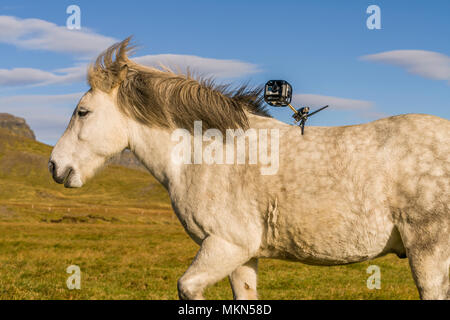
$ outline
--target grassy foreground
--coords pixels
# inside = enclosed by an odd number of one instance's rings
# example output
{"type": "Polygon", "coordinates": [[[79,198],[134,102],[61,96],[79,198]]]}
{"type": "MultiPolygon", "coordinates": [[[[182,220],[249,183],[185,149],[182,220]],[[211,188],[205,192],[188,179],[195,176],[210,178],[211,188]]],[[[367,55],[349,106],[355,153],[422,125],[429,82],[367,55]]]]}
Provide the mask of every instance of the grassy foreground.
{"type": "MultiPolygon", "coordinates": [[[[198,248],[187,236],[170,208],[169,199],[164,189],[149,175],[140,171],[114,166],[107,168],[83,188],[69,190],[53,183],[46,169],[50,147],[31,140],[10,135],[5,130],[0,130],[0,299],[177,299],[176,282],[189,265],[198,248]],[[81,290],[69,290],[66,285],[67,278],[66,267],[77,264],[81,270],[81,290]]],[[[332,267],[309,266],[298,263],[273,260],[261,260],[258,287],[261,299],[418,299],[418,294],[406,261],[391,255],[373,261],[346,266],[332,267]],[[381,268],[381,290],[370,290],[366,287],[367,267],[373,264],[381,268]]],[[[232,299],[231,289],[226,279],[206,290],[206,297],[212,299],[232,299]]]]}

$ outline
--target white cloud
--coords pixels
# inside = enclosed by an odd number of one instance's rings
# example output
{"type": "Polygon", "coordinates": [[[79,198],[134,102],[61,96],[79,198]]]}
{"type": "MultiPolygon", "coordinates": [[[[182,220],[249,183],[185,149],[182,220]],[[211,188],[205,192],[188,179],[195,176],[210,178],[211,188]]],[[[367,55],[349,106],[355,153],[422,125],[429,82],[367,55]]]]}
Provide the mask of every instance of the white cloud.
{"type": "Polygon", "coordinates": [[[431,79],[436,80],[445,80],[450,82],[450,57],[446,55],[437,52],[420,50],[396,50],[392,51],[384,52],[378,54],[366,55],[361,57],[362,60],[379,62],[398,66],[404,68],[407,72],[431,79]]]}
{"type": "Polygon", "coordinates": [[[367,110],[373,108],[373,102],[362,100],[358,100],[328,96],[312,94],[296,94],[292,97],[296,104],[305,105],[309,106],[316,107],[327,105],[332,105],[334,109],[347,110],[367,110]]]}
{"type": "Polygon", "coordinates": [[[53,80],[57,77],[55,74],[38,69],[26,68],[15,68],[13,69],[0,69],[0,85],[5,86],[16,86],[33,84],[53,80]]]}
{"type": "Polygon", "coordinates": [[[96,33],[82,26],[82,30],[70,30],[63,26],[57,26],[56,24],[40,19],[22,19],[11,16],[0,16],[0,42],[14,45],[25,49],[42,50],[67,53],[82,55],[79,58],[90,58],[99,53],[118,40],[96,33]]]}
{"type": "Polygon", "coordinates": [[[375,110],[375,106],[373,102],[369,101],[344,98],[329,96],[313,94],[295,94],[293,97],[293,101],[295,105],[299,105],[312,107],[317,108],[323,106],[328,105],[334,110],[355,111],[365,118],[369,118],[373,119],[380,118],[386,116],[386,115],[382,113],[375,110]]]}
{"type": "Polygon", "coordinates": [[[27,122],[35,133],[38,140],[51,144],[55,143],[63,133],[68,123],[74,109],[80,99],[84,93],[71,93],[73,94],[53,95],[30,95],[16,96],[0,97],[0,112],[4,112],[25,118],[27,122]]]}
{"type": "Polygon", "coordinates": [[[24,86],[31,85],[38,86],[54,84],[66,84],[80,82],[84,81],[86,76],[86,65],[80,65],[69,68],[60,69],[52,71],[45,71],[40,69],[28,68],[0,69],[0,86],[24,86]]]}
{"type": "Polygon", "coordinates": [[[8,96],[0,97],[0,105],[5,106],[3,105],[8,105],[12,107],[27,105],[32,103],[38,106],[43,106],[47,104],[64,104],[68,102],[73,102],[74,100],[78,100],[82,97],[83,93],[70,93],[72,94],[50,95],[30,95],[12,96],[8,96]]]}
{"type": "Polygon", "coordinates": [[[249,63],[236,60],[226,60],[200,57],[191,55],[169,54],[159,54],[157,55],[148,55],[134,58],[133,60],[144,65],[157,67],[161,64],[174,70],[175,71],[180,70],[180,72],[186,72],[188,68],[192,72],[194,72],[204,76],[213,76],[219,78],[233,78],[240,77],[259,72],[261,71],[256,65],[249,63]]]}

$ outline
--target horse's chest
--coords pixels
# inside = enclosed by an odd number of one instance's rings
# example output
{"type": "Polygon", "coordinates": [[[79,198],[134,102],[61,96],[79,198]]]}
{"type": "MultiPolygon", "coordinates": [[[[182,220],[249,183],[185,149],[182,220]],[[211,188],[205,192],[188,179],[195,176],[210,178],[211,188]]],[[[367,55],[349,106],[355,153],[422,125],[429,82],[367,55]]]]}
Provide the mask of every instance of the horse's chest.
{"type": "Polygon", "coordinates": [[[253,247],[257,246],[261,238],[262,229],[259,222],[258,213],[250,201],[231,196],[227,197],[222,194],[214,193],[208,190],[202,190],[202,192],[193,192],[178,194],[174,193],[170,194],[173,208],[182,225],[190,237],[199,244],[210,235],[214,235],[220,237],[225,240],[253,247]]]}

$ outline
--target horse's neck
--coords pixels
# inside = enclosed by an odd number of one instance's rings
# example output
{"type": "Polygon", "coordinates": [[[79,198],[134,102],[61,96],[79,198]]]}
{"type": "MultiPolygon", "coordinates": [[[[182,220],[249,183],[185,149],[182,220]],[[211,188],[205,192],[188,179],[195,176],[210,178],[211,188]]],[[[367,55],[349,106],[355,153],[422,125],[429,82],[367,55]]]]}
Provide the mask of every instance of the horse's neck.
{"type": "Polygon", "coordinates": [[[135,123],[130,127],[130,137],[129,146],[131,150],[156,179],[167,188],[170,182],[170,180],[176,178],[176,167],[171,160],[171,153],[174,143],[171,139],[171,130],[156,128],[151,128],[147,126],[135,123]]]}
{"type": "MultiPolygon", "coordinates": [[[[174,129],[160,128],[154,128],[134,122],[130,127],[130,137],[129,146],[131,150],[157,180],[168,189],[172,186],[184,184],[185,180],[191,179],[193,175],[198,174],[199,170],[195,170],[195,166],[174,163],[171,157],[174,148],[178,141],[173,141],[172,136],[174,129]]],[[[271,128],[283,126],[284,124],[272,118],[263,117],[255,115],[249,115],[249,123],[251,128],[271,128]]]]}

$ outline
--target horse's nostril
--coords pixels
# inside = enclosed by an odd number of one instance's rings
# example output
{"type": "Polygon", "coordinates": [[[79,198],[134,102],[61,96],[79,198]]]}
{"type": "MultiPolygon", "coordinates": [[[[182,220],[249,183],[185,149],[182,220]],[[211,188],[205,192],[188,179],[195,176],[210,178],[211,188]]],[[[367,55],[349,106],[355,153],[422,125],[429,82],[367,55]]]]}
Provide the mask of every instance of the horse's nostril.
{"type": "Polygon", "coordinates": [[[56,166],[54,162],[53,161],[49,161],[48,166],[49,171],[53,176],[54,172],[56,166]]]}

